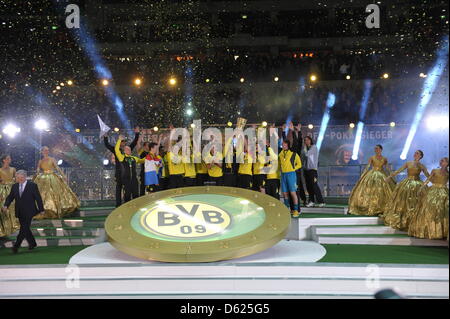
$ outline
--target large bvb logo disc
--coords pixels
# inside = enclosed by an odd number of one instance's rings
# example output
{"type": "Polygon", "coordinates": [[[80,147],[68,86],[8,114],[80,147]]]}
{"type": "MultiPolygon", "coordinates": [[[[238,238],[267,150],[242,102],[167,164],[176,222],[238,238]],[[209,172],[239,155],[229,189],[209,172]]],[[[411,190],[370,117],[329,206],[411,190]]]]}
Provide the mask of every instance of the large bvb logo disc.
{"type": "Polygon", "coordinates": [[[165,236],[183,239],[188,239],[199,238],[222,234],[230,225],[232,220],[230,214],[224,210],[220,208],[206,203],[192,202],[166,203],[162,201],[155,206],[151,208],[141,216],[141,226],[149,231],[165,236]]]}
{"type": "Polygon", "coordinates": [[[105,229],[110,243],[119,250],[133,256],[147,260],[154,260],[166,262],[208,262],[232,259],[251,255],[271,247],[284,238],[288,231],[291,219],[289,210],[278,200],[267,195],[249,190],[226,187],[204,186],[206,187],[193,187],[162,191],[137,198],[114,210],[108,217],[105,223],[105,229]]]}

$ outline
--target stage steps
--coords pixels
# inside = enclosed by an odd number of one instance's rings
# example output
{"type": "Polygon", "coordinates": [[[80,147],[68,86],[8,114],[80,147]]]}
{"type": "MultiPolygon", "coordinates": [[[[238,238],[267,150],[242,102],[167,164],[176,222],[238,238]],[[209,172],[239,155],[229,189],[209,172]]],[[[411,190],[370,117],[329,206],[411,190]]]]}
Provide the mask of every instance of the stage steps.
{"type": "MultiPolygon", "coordinates": [[[[53,219],[33,220],[31,229],[38,245],[43,247],[54,246],[89,246],[106,241],[106,236],[104,226],[105,220],[115,207],[95,207],[93,208],[84,208],[62,219],[53,219]]],[[[18,234],[18,231],[6,238],[2,245],[4,247],[11,248],[18,234]]],[[[25,239],[21,247],[27,247],[28,244],[25,239]]]]}
{"type": "MultiPolygon", "coordinates": [[[[420,246],[436,246],[440,247],[449,245],[446,240],[432,240],[409,237],[406,232],[399,231],[384,225],[382,220],[378,217],[342,215],[336,215],[336,217],[324,218],[308,218],[308,213],[303,213],[302,218],[296,219],[292,219],[291,228],[286,239],[297,240],[313,240],[321,244],[350,244],[373,245],[397,245],[420,246]]],[[[317,216],[317,212],[309,215],[317,216]]]]}
{"type": "Polygon", "coordinates": [[[381,289],[394,289],[407,298],[436,298],[449,299],[449,265],[400,265],[384,264],[378,265],[334,263],[268,263],[235,264],[230,261],[211,264],[157,264],[153,265],[137,264],[126,265],[122,264],[105,267],[100,265],[60,265],[50,266],[46,265],[29,267],[25,266],[0,266],[0,298],[160,298],[293,298],[372,298],[375,293],[381,289]]]}
{"type": "MultiPolygon", "coordinates": [[[[104,238],[100,236],[39,236],[35,236],[36,244],[37,242],[38,247],[59,246],[90,246],[104,241],[104,238]]],[[[6,242],[4,243],[4,247],[8,248],[12,248],[13,244],[16,239],[16,236],[10,236],[6,242]]],[[[22,244],[22,247],[28,247],[28,243],[25,239],[22,244]]]]}

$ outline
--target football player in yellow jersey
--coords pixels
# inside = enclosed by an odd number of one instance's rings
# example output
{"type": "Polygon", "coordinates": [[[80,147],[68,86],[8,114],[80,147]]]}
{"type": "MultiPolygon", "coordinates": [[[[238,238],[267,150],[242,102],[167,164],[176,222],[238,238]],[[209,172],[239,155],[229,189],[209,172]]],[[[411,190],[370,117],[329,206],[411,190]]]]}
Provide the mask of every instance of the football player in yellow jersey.
{"type": "Polygon", "coordinates": [[[216,152],[214,147],[212,147],[210,153],[205,160],[208,170],[209,180],[210,182],[214,182],[216,186],[223,186],[223,173],[222,169],[223,163],[223,157],[222,153],[218,152],[216,152]]]}
{"type": "Polygon", "coordinates": [[[265,159],[265,154],[261,153],[259,153],[257,149],[255,163],[253,163],[253,177],[252,190],[260,192],[264,191],[264,187],[266,179],[266,175],[265,168],[268,164],[269,163],[264,163],[265,159]]]}
{"type": "MultiPolygon", "coordinates": [[[[196,172],[196,185],[199,186],[204,186],[205,182],[207,182],[209,177],[208,174],[208,169],[203,159],[201,159],[201,163],[197,163],[195,164],[196,172]]],[[[201,158],[201,153],[200,153],[196,155],[201,158]]]]}
{"type": "Polygon", "coordinates": [[[251,189],[252,187],[252,174],[253,176],[252,167],[252,157],[250,153],[249,155],[247,143],[244,146],[244,156],[243,163],[239,163],[238,176],[238,187],[247,189],[251,189]]]}
{"type": "Polygon", "coordinates": [[[184,187],[183,176],[184,178],[185,168],[182,157],[181,148],[177,156],[170,150],[165,156],[168,168],[169,178],[169,183],[168,188],[171,189],[177,188],[184,187]]]}
{"type": "Polygon", "coordinates": [[[189,157],[184,158],[185,173],[184,174],[184,185],[185,187],[196,186],[196,169],[194,161],[194,154],[191,153],[190,159],[189,157]]]}
{"type": "Polygon", "coordinates": [[[224,186],[232,187],[236,187],[237,185],[237,176],[238,166],[236,162],[236,152],[235,148],[233,144],[233,138],[229,138],[225,145],[224,154],[223,170],[224,176],[224,186]],[[229,161],[231,161],[232,162],[228,163],[227,164],[228,152],[232,152],[232,156],[230,155],[229,161]]]}
{"type": "Polygon", "coordinates": [[[267,172],[267,176],[264,188],[266,194],[275,198],[279,200],[280,198],[280,165],[278,157],[272,149],[268,146],[269,157],[270,155],[270,161],[267,167],[266,166],[267,172]]]}
{"type": "Polygon", "coordinates": [[[298,154],[294,152],[289,149],[289,140],[284,140],[282,144],[282,150],[279,156],[279,160],[281,168],[281,186],[284,198],[284,202],[287,207],[291,209],[290,202],[290,196],[293,203],[292,217],[297,218],[299,217],[299,206],[297,194],[297,179],[296,170],[300,169],[302,166],[301,160],[298,154]]]}

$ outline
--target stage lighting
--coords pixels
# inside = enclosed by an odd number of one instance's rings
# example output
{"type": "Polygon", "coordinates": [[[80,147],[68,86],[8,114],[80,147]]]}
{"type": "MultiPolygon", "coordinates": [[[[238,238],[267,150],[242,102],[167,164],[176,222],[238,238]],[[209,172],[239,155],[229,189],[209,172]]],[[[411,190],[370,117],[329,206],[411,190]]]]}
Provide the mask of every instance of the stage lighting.
{"type": "Polygon", "coordinates": [[[74,132],[80,133],[80,129],[78,128],[74,130],[76,131],[74,132]]]}
{"type": "Polygon", "coordinates": [[[407,158],[407,156],[403,154],[401,154],[400,157],[401,160],[406,160],[407,158]]]}
{"type": "Polygon", "coordinates": [[[310,130],[314,128],[314,125],[313,124],[309,124],[308,127],[310,130]]]}
{"type": "Polygon", "coordinates": [[[347,80],[350,80],[351,78],[350,74],[349,76],[348,74],[346,77],[347,80]]]}
{"type": "Polygon", "coordinates": [[[274,80],[276,82],[280,81],[279,80],[279,77],[275,77],[274,80]]]}
{"type": "Polygon", "coordinates": [[[49,127],[49,126],[48,122],[43,119],[38,119],[40,120],[36,121],[35,126],[36,129],[43,131],[43,130],[47,130],[49,127]]]}
{"type": "Polygon", "coordinates": [[[242,15],[243,20],[244,19],[247,19],[248,16],[246,15],[242,15]]]}
{"type": "Polygon", "coordinates": [[[3,129],[3,133],[8,136],[12,138],[14,138],[19,132],[20,134],[21,129],[13,124],[9,124],[3,129]]]}
{"type": "Polygon", "coordinates": [[[109,81],[107,79],[103,79],[105,80],[102,80],[102,85],[104,86],[108,86],[109,85],[109,81]]]}
{"type": "Polygon", "coordinates": [[[159,131],[159,129],[156,125],[153,129],[155,132],[159,131]]]}
{"type": "Polygon", "coordinates": [[[396,125],[396,123],[395,122],[391,122],[390,125],[390,127],[395,127],[396,125]]]}
{"type": "Polygon", "coordinates": [[[426,78],[428,76],[422,72],[422,74],[421,72],[419,76],[422,78],[426,78]]]}
{"type": "Polygon", "coordinates": [[[449,128],[449,122],[448,124],[449,119],[448,116],[444,116],[434,115],[433,116],[429,116],[426,120],[427,128],[432,131],[436,131],[449,128]]]}
{"type": "Polygon", "coordinates": [[[63,160],[59,159],[61,160],[58,160],[57,165],[60,166],[63,164],[63,160]]]}
{"type": "Polygon", "coordinates": [[[240,78],[240,82],[243,83],[245,82],[245,79],[244,78],[240,78]]]}
{"type": "Polygon", "coordinates": [[[267,127],[268,123],[265,121],[262,122],[262,127],[267,127]]]}
{"type": "Polygon", "coordinates": [[[232,125],[232,122],[229,122],[228,121],[227,126],[232,127],[233,123],[232,125]]]}
{"type": "Polygon", "coordinates": [[[388,73],[384,73],[383,76],[384,79],[388,79],[389,78],[389,74],[388,73]]]}
{"type": "Polygon", "coordinates": [[[62,86],[64,86],[66,85],[62,82],[61,81],[60,86],[64,87],[62,86]]]}
{"type": "Polygon", "coordinates": [[[190,116],[193,114],[193,113],[192,109],[188,109],[186,112],[187,115],[190,116]]]}
{"type": "Polygon", "coordinates": [[[103,161],[103,165],[105,166],[109,165],[109,160],[108,159],[104,159],[103,161]]]}
{"type": "Polygon", "coordinates": [[[142,84],[142,80],[140,78],[136,78],[134,81],[134,84],[138,86],[142,84]]]}
{"type": "Polygon", "coordinates": [[[354,123],[350,123],[349,126],[351,128],[355,128],[355,124],[354,123]]]}
{"type": "Polygon", "coordinates": [[[117,128],[114,128],[115,133],[116,132],[119,132],[120,129],[116,127],[117,128]]]}
{"type": "Polygon", "coordinates": [[[208,83],[210,82],[210,79],[206,79],[205,82],[208,83]]]}
{"type": "Polygon", "coordinates": [[[61,88],[62,87],[58,85],[57,87],[56,85],[56,90],[60,90],[61,88]]]}
{"type": "Polygon", "coordinates": [[[171,86],[175,86],[177,83],[177,82],[176,78],[173,77],[169,79],[169,83],[171,86]]]}
{"type": "Polygon", "coordinates": [[[313,82],[317,81],[317,76],[315,75],[311,75],[310,78],[311,81],[313,82]]]}
{"type": "Polygon", "coordinates": [[[67,83],[69,86],[73,85],[73,81],[72,80],[68,80],[67,83]]]}

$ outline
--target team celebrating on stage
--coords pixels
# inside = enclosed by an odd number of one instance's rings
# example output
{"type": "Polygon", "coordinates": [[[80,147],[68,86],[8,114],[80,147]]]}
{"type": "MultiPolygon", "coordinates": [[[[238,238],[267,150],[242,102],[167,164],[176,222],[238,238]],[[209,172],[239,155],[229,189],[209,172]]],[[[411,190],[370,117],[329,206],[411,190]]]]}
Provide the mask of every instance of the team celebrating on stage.
{"type": "MultiPolygon", "coordinates": [[[[279,150],[272,149],[269,143],[261,150],[252,152],[246,139],[241,153],[230,140],[226,142],[224,154],[212,147],[200,162],[193,159],[202,155],[191,152],[190,158],[183,158],[182,153],[174,154],[172,148],[161,146],[161,136],[158,142],[143,142],[139,128],[134,129],[135,139],[128,144],[126,138],[120,134],[115,145],[110,145],[108,135],[104,136],[104,145],[115,157],[116,207],[140,196],[158,191],[183,187],[211,185],[243,188],[265,193],[279,200],[281,193],[285,204],[290,210],[292,217],[298,218],[301,212],[300,203],[308,207],[325,207],[318,181],[318,150],[311,136],[302,137],[301,125],[290,124],[282,129],[282,141],[279,150]],[[307,201],[303,180],[309,197],[307,201]],[[224,160],[231,157],[233,162],[224,160]],[[226,153],[231,149],[233,154],[226,153]],[[132,155],[135,149],[137,156],[132,155]]],[[[407,162],[394,173],[389,170],[388,159],[382,156],[383,145],[375,145],[375,155],[369,158],[367,166],[352,191],[349,201],[349,214],[381,217],[386,225],[407,232],[410,236],[433,239],[448,238],[449,191],[447,185],[449,180],[448,157],[442,158],[438,169],[433,169],[430,174],[421,161],[425,154],[418,149],[414,154],[414,160],[407,162]],[[396,185],[394,177],[407,169],[407,178],[396,185]],[[423,182],[420,178],[421,172],[427,179],[423,182]],[[430,181],[432,186],[426,187],[430,181]]],[[[36,213],[25,221],[19,218],[18,209],[14,208],[26,189],[26,182],[20,182],[15,169],[10,166],[11,156],[1,156],[0,181],[0,200],[2,207],[0,215],[0,237],[8,236],[25,226],[29,228],[32,219],[61,219],[80,208],[80,201],[71,189],[63,172],[49,154],[49,147],[43,147],[41,151],[42,157],[38,164],[37,174],[33,180],[38,187],[37,202],[41,196],[43,207],[36,208],[36,213]],[[19,183],[17,190],[13,187],[15,180],[19,183]]],[[[25,232],[20,236],[22,240],[31,234],[25,232]]],[[[24,178],[27,172],[21,171],[20,178],[24,178]]],[[[21,244],[16,242],[15,248],[21,244]]]]}

